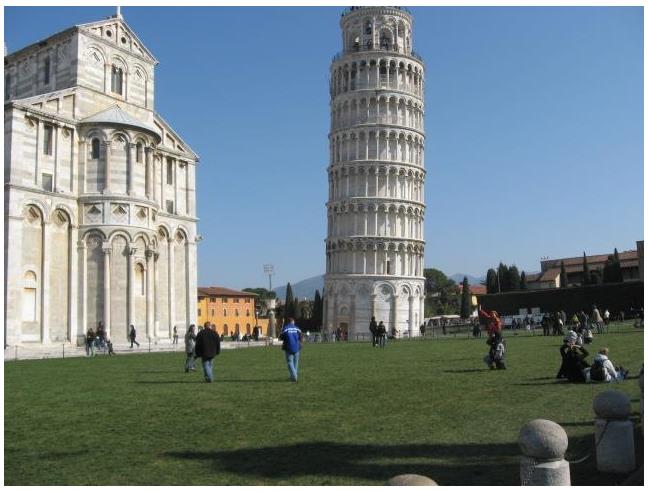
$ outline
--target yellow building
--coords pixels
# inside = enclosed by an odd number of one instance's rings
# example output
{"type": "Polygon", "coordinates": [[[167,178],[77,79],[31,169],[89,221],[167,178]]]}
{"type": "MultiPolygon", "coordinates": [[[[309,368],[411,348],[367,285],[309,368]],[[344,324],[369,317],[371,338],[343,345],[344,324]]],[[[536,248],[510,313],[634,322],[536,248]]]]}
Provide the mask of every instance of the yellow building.
{"type": "MultiPolygon", "coordinates": [[[[258,324],[256,319],[255,310],[257,294],[229,289],[221,287],[198,287],[198,325],[203,327],[205,322],[209,322],[215,325],[217,333],[229,336],[238,332],[242,338],[245,334],[252,335],[254,327],[258,324]]],[[[265,334],[265,329],[259,334],[265,334]]]]}

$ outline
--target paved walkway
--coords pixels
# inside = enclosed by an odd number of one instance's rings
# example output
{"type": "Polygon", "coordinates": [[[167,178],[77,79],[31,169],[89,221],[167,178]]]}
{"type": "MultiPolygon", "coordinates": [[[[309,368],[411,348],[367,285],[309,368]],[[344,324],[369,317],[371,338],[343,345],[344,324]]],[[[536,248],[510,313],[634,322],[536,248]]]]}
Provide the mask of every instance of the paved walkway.
{"type": "MultiPolygon", "coordinates": [[[[55,343],[47,345],[33,344],[26,343],[23,344],[6,347],[4,353],[4,361],[35,359],[63,358],[72,357],[86,357],[85,347],[80,347],[67,343],[55,343]]],[[[131,354],[161,352],[173,352],[184,353],[184,342],[174,345],[169,341],[158,341],[158,344],[153,343],[149,344],[148,340],[140,341],[140,347],[135,346],[131,350],[130,342],[121,344],[113,344],[115,353],[120,355],[131,354]]],[[[225,341],[221,342],[221,349],[239,349],[253,347],[261,347],[266,346],[265,340],[257,342],[239,342],[225,341]]],[[[97,356],[102,356],[108,352],[96,350],[97,356]]],[[[275,340],[273,346],[282,346],[275,340]]]]}

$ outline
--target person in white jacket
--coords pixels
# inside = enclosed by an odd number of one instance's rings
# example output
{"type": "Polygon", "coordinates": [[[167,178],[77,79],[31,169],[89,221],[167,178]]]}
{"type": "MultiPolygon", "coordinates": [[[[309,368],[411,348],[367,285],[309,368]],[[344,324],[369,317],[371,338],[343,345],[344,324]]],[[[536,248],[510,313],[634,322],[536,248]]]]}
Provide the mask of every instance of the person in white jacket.
{"type": "Polygon", "coordinates": [[[624,370],[622,366],[617,369],[609,358],[609,349],[604,346],[594,358],[591,366],[585,370],[586,382],[603,382],[608,383],[610,382],[621,381],[627,378],[630,370],[624,370]]]}

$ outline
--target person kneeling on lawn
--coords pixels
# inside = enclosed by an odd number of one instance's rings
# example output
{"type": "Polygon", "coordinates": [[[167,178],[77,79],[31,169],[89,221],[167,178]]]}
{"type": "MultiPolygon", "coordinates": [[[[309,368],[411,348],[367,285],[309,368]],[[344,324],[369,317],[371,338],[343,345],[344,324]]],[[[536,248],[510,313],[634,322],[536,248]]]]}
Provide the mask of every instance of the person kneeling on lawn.
{"type": "Polygon", "coordinates": [[[490,345],[489,353],[484,357],[484,361],[490,369],[506,369],[506,365],[504,360],[505,348],[505,343],[500,331],[492,334],[488,339],[486,343],[490,345]]]}
{"type": "Polygon", "coordinates": [[[589,382],[603,382],[607,383],[612,382],[621,381],[627,378],[630,370],[624,370],[622,366],[615,368],[612,362],[608,357],[609,353],[609,349],[604,346],[595,357],[591,366],[585,373],[586,381],[589,382]]]}

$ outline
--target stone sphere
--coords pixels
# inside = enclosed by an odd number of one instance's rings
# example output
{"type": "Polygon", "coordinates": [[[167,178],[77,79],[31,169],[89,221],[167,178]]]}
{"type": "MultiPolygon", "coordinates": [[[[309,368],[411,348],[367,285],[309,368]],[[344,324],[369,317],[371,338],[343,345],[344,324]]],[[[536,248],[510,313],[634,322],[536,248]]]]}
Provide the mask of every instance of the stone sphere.
{"type": "Polygon", "coordinates": [[[530,457],[541,460],[547,460],[563,458],[568,446],[568,438],[566,433],[562,427],[553,421],[542,419],[537,419],[528,423],[521,428],[518,438],[518,443],[524,455],[530,457]]]}
{"type": "Polygon", "coordinates": [[[425,476],[414,474],[404,474],[393,477],[389,479],[386,485],[391,486],[434,486],[438,485],[435,481],[425,476]]]}
{"type": "Polygon", "coordinates": [[[626,419],[629,415],[631,411],[631,405],[630,398],[623,393],[613,390],[608,390],[602,392],[595,397],[593,401],[593,408],[595,413],[599,418],[606,419],[626,419]]]}

